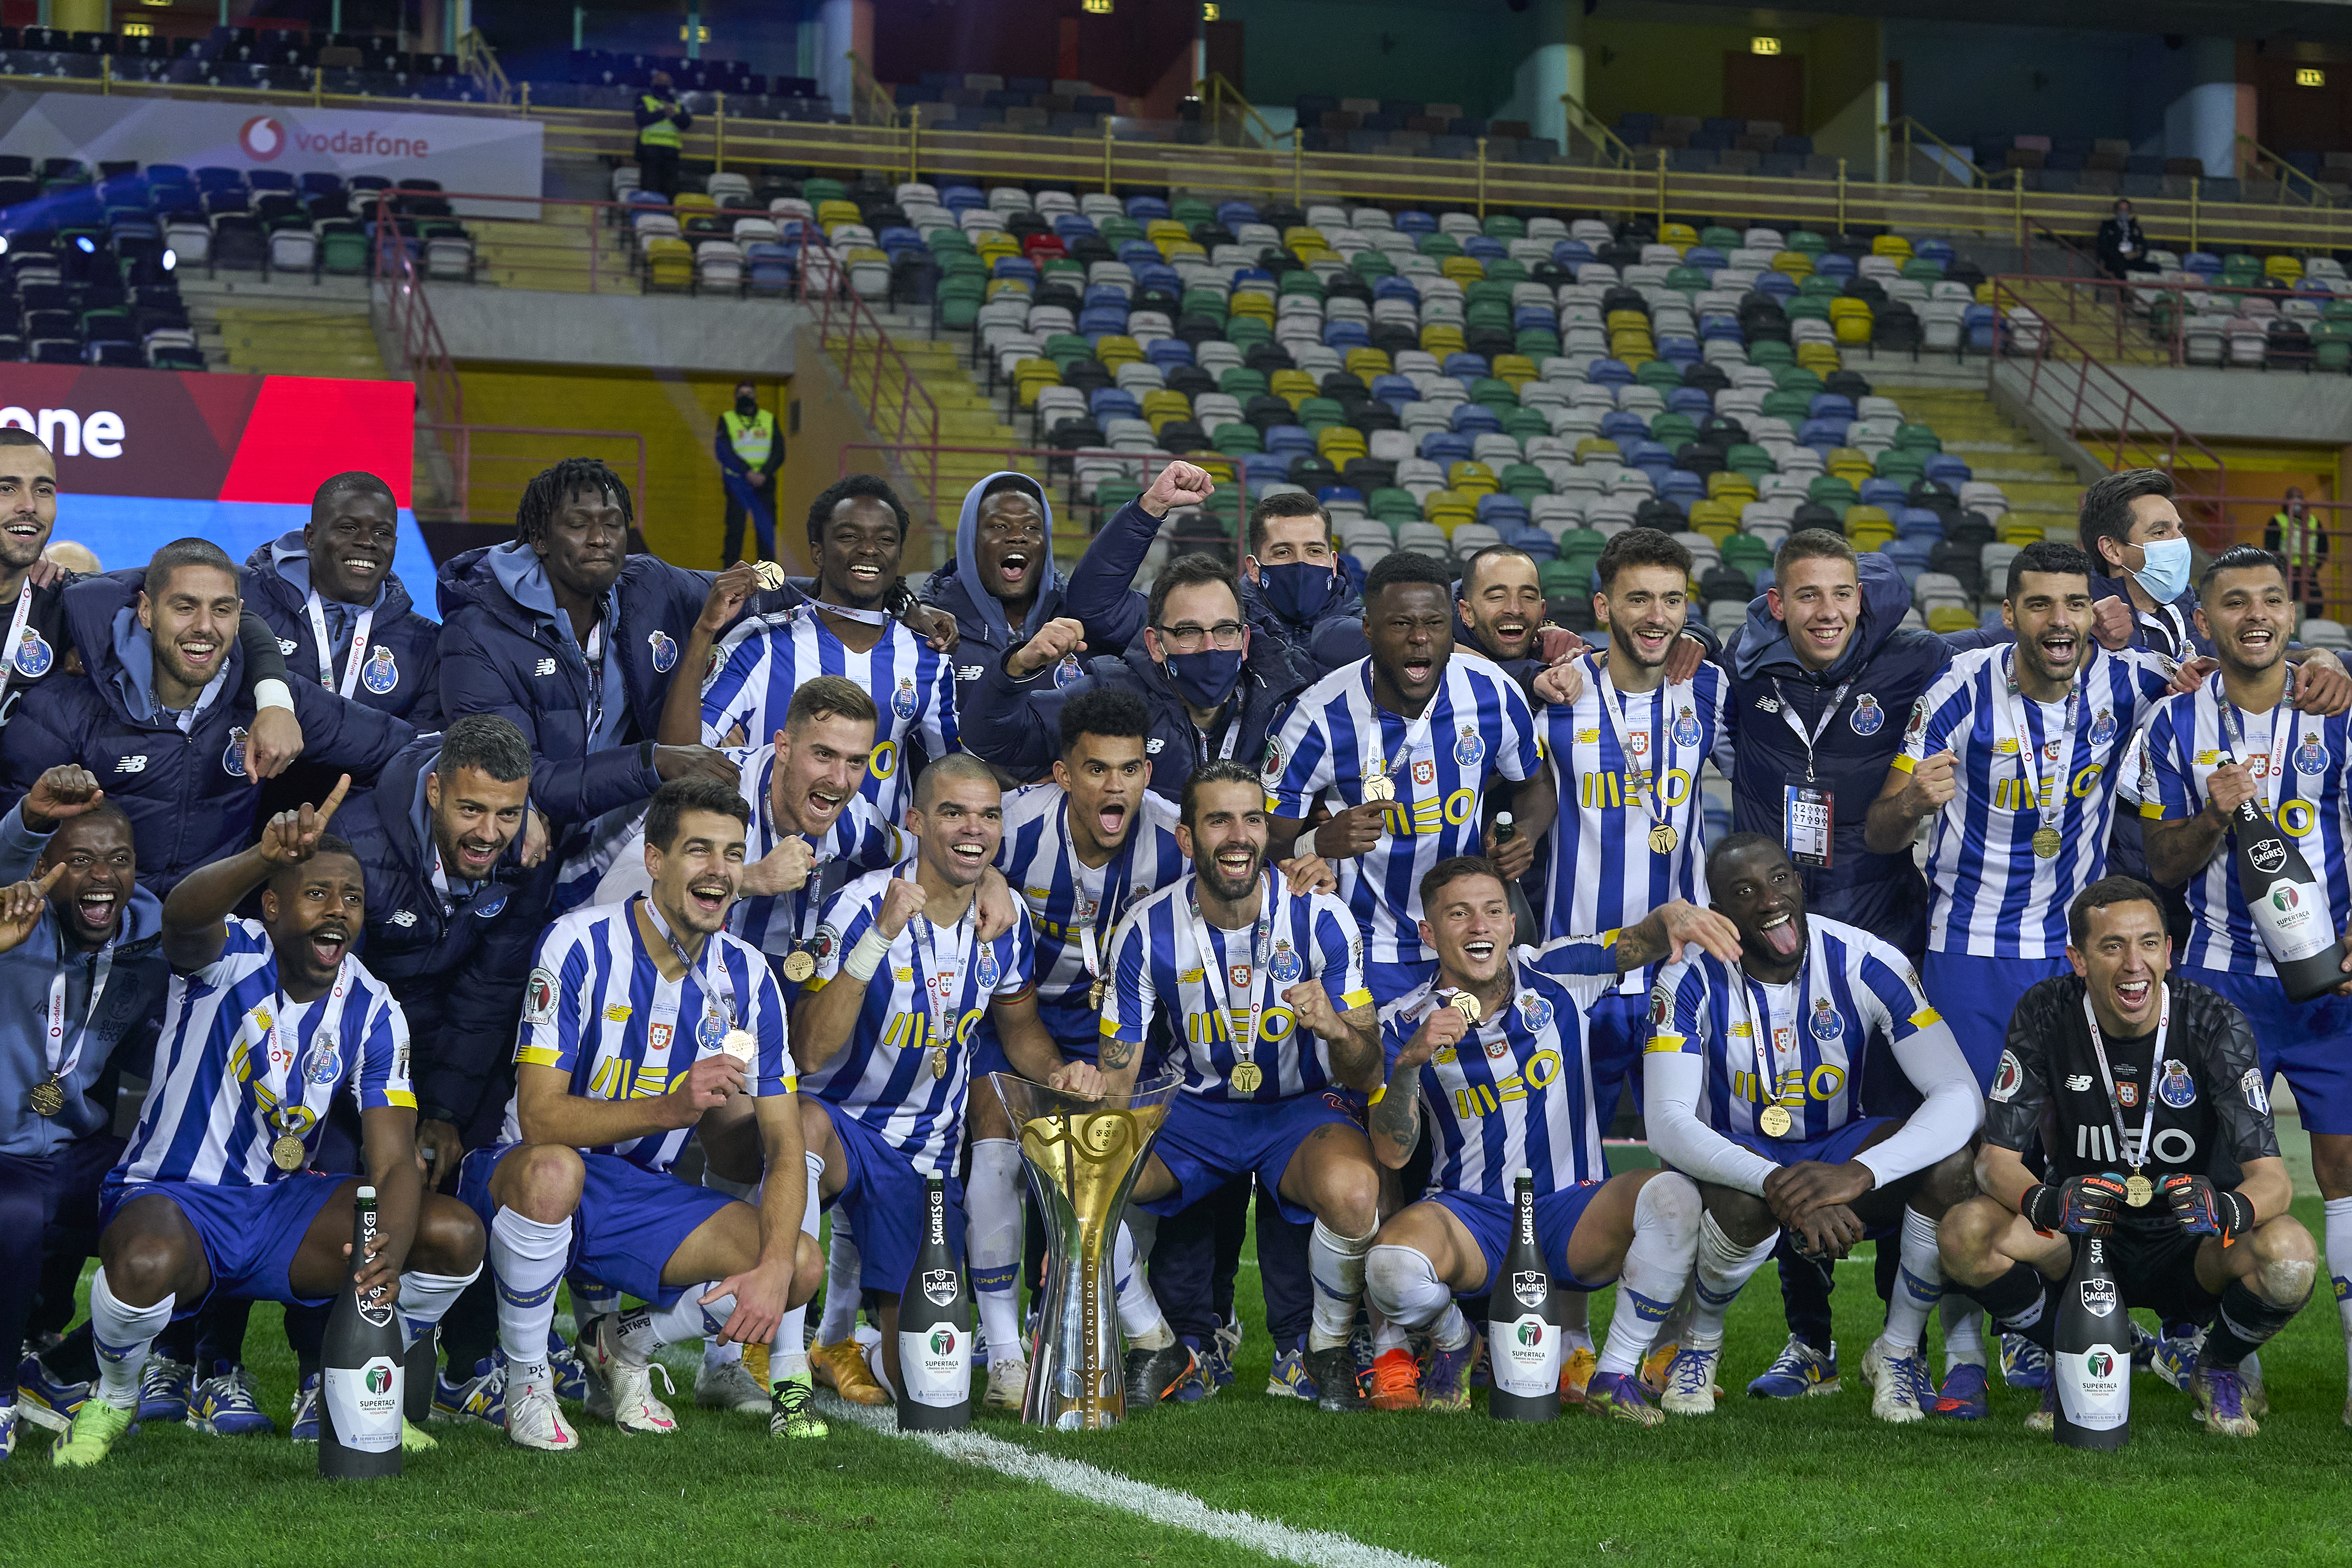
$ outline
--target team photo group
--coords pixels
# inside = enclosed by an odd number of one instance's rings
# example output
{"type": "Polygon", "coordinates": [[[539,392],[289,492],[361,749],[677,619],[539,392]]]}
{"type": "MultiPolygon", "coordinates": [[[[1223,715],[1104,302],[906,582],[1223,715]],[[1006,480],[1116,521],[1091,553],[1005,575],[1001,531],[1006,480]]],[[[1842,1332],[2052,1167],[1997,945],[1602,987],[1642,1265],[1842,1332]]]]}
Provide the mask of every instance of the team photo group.
{"type": "Polygon", "coordinates": [[[1039,1213],[1015,1079],[1061,1105],[1168,1105],[1103,1248],[1126,1416],[1166,1422],[1234,1381],[1237,1279],[1263,1289],[1270,1394],[1319,1411],[1599,1415],[1641,1428],[1835,1392],[1857,1367],[1875,1420],[2002,1417],[2090,1447],[2122,1440],[2135,1363],[2181,1392],[2142,1417],[2252,1437],[2269,1407],[2258,1353],[2329,1277],[2352,1344],[2352,677],[2294,640],[2299,605],[2280,557],[2248,544],[2194,552],[2162,471],[2114,473],[2084,492],[2078,543],[2032,543],[2007,568],[2000,631],[1920,630],[1895,563],[1822,530],[1790,534],[1744,624],[1723,638],[1690,615],[1692,555],[1656,530],[1616,532],[1596,567],[1591,642],[1548,624],[1537,562],[1516,549],[1344,562],[1311,495],[1271,494],[1246,513],[1232,561],[1155,551],[1168,519],[1210,499],[1207,473],[1175,460],[1062,565],[1047,488],[1008,471],[971,487],[944,565],[908,591],[909,511],[882,479],[845,478],[809,509],[806,578],[767,562],[692,572],[633,547],[635,498],[603,463],[567,459],[530,483],[510,542],[395,569],[393,489],[366,472],[326,479],[304,525],[236,560],[205,539],[177,540],[138,568],[82,576],[52,561],[58,467],[31,432],[0,426],[0,1459],[101,1467],[157,1424],[320,1443],[330,1473],[367,1474],[435,1447],[434,1424],[480,1423],[549,1453],[677,1431],[688,1354],[694,1407],[761,1415],[777,1439],[820,1440],[857,1405],[936,1426],[1024,1405],[1042,1348],[1039,1213]],[[1726,1359],[1726,1313],[1770,1263],[1789,1331],[1769,1364],[1726,1359]],[[1830,1330],[1836,1265],[1870,1240],[1884,1328],[1843,1357],[1830,1330]],[[278,1302],[299,1390],[267,1408],[246,1358],[253,1303],[278,1302]],[[2271,1098],[2284,1083],[2308,1142],[2326,1234],[2300,1225],[2271,1098]],[[1706,821],[1706,769],[1729,783],[1730,826],[1706,821]]]}

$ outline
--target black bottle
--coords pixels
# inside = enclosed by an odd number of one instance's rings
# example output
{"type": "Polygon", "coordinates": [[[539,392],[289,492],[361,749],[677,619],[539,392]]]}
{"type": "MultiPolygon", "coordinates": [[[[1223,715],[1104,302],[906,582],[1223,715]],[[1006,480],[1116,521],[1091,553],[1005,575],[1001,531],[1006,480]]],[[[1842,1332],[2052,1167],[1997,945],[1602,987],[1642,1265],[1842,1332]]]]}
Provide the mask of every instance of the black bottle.
{"type": "Polygon", "coordinates": [[[943,1179],[934,1174],[926,1180],[923,1239],[898,1304],[899,1382],[898,1410],[900,1429],[947,1429],[969,1426],[971,1414],[971,1300],[967,1274],[949,1247],[943,1179]]]}
{"type": "Polygon", "coordinates": [[[1512,1237],[1498,1279],[1490,1281],[1488,1317],[1490,1394],[1487,1409],[1495,1420],[1551,1422],[1559,1413],[1563,1334],[1548,1314],[1552,1285],[1537,1238],[1532,1173],[1523,1169],[1516,1177],[1512,1237]]]}
{"type": "MultiPolygon", "coordinates": [[[[393,1300],[362,1300],[358,1286],[347,1283],[334,1301],[323,1344],[319,1460],[320,1476],[350,1479],[399,1475],[402,1470],[401,1426],[404,1409],[403,1340],[393,1300]]],[[[376,1235],[376,1194],[373,1186],[360,1186],[355,1198],[352,1268],[355,1272],[376,1235]]]]}

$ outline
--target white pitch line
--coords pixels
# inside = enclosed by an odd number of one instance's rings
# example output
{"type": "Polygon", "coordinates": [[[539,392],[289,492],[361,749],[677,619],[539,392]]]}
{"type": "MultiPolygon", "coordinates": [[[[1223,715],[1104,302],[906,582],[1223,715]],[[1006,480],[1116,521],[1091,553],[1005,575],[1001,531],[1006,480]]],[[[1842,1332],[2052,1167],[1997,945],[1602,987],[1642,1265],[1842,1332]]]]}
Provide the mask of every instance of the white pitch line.
{"type": "Polygon", "coordinates": [[[1149,1484],[1085,1463],[1044,1454],[971,1428],[948,1432],[901,1432],[894,1411],[887,1407],[853,1405],[826,1392],[817,1397],[827,1420],[847,1420],[883,1436],[915,1439],[941,1455],[1163,1524],[1239,1544],[1275,1559],[1315,1568],[1443,1568],[1431,1560],[1370,1545],[1336,1532],[1297,1528],[1247,1513],[1213,1508],[1191,1494],[1149,1484]]]}

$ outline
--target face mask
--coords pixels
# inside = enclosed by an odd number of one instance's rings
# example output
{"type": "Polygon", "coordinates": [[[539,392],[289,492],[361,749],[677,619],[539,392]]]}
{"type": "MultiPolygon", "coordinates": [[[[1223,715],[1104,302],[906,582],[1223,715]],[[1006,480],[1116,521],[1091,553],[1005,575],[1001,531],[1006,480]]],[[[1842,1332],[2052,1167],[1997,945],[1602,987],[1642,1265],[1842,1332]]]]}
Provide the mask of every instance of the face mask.
{"type": "Polygon", "coordinates": [[[2158,604],[2170,604],[2188,589],[2192,562],[2190,542],[2182,537],[2150,542],[2144,545],[2145,564],[2132,574],[2158,604]]]}
{"type": "Polygon", "coordinates": [[[745,397],[739,397],[735,403],[735,409],[739,416],[748,419],[756,416],[757,405],[755,399],[745,397]]]}
{"type": "Polygon", "coordinates": [[[1312,563],[1287,563],[1259,566],[1261,589],[1269,606],[1283,619],[1294,622],[1310,622],[1338,596],[1339,578],[1328,567],[1312,563]]]}
{"type": "Polygon", "coordinates": [[[1190,654],[1171,654],[1165,662],[1170,677],[1187,703],[1198,708],[1211,709],[1222,706],[1239,680],[1244,656],[1240,649],[1225,650],[1211,648],[1190,654]]]}

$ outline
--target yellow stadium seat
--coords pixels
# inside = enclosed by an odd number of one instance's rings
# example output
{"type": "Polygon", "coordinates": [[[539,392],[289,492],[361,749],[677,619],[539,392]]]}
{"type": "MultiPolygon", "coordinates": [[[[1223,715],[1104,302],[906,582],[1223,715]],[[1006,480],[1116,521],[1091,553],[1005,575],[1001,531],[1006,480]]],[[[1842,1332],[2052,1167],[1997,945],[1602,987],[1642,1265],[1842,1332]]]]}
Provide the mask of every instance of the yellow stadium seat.
{"type": "Polygon", "coordinates": [[[1801,279],[1810,276],[1816,270],[1812,258],[1806,252],[1792,250],[1781,250],[1772,257],[1772,268],[1795,279],[1801,279]]]}
{"type": "Polygon", "coordinates": [[[1514,353],[1496,356],[1492,363],[1492,373],[1495,378],[1511,382],[1516,392],[1523,383],[1537,379],[1540,372],[1532,357],[1514,353]]]}
{"type": "Polygon", "coordinates": [[[1160,247],[1165,258],[1172,263],[1180,258],[1191,258],[1205,261],[1208,256],[1207,250],[1198,243],[1188,239],[1164,244],[1160,247]]]}
{"type": "Polygon", "coordinates": [[[1725,469],[1706,476],[1706,493],[1709,500],[1719,500],[1741,504],[1759,498],[1754,480],[1747,474],[1725,469]]]}
{"type": "Polygon", "coordinates": [[[2301,259],[2294,256],[2282,254],[2266,257],[2263,265],[2263,273],[2266,279],[2275,280],[2290,286],[2303,277],[2304,268],[2301,259]]]}
{"type": "Polygon", "coordinates": [[[1815,342],[1798,345],[1794,354],[1795,363],[1801,368],[1810,369],[1824,375],[1842,368],[1843,363],[1839,351],[1834,344],[1815,342]]]}
{"type": "Polygon", "coordinates": [[[1858,504],[1846,509],[1843,521],[1843,526],[1850,539],[1859,531],[1893,530],[1892,517],[1885,509],[1877,506],[1858,504]]]}
{"type": "Polygon", "coordinates": [[[1306,399],[1320,395],[1313,377],[1304,372],[1296,370],[1276,370],[1269,376],[1268,390],[1272,395],[1284,397],[1296,411],[1306,399]]]}
{"type": "Polygon", "coordinates": [[[1667,223],[1659,229],[1659,242],[1675,247],[1679,254],[1698,244],[1698,235],[1695,226],[1682,223],[1667,223]]]}
{"type": "Polygon", "coordinates": [[[1367,455],[1367,443],[1363,433],[1346,426],[1327,425],[1314,432],[1318,454],[1338,464],[1342,463],[1349,457],[1362,457],[1367,455]]]}
{"type": "Polygon", "coordinates": [[[1710,499],[1692,503],[1688,515],[1692,529],[1706,534],[1719,543],[1728,533],[1737,531],[1740,515],[1738,507],[1720,500],[1710,499]],[[1717,527],[1725,531],[1720,533],[1714,531],[1717,527]]]}
{"type": "Polygon", "coordinates": [[[1463,327],[1450,323],[1425,324],[1421,330],[1420,345],[1423,350],[1442,357],[1447,353],[1465,352],[1465,342],[1463,327]]]}
{"type": "Polygon", "coordinates": [[[1096,359],[1107,368],[1114,370],[1120,364],[1141,362],[1145,356],[1134,337],[1108,333],[1096,342],[1096,359]]]}
{"type": "Polygon", "coordinates": [[[1348,350],[1343,362],[1345,370],[1368,381],[1376,375],[1391,374],[1393,363],[1386,351],[1365,347],[1348,350]]]}
{"type": "Polygon", "coordinates": [[[1183,224],[1171,219],[1163,218],[1148,221],[1145,230],[1145,237],[1155,244],[1164,241],[1191,239],[1190,229],[1183,224]]]}
{"type": "Polygon", "coordinates": [[[1939,635],[1961,633],[1976,629],[1979,623],[1965,607],[1946,604],[1937,605],[1927,612],[1927,622],[1929,630],[1939,635]]]}
{"type": "Polygon", "coordinates": [[[1452,256],[1442,259],[1438,268],[1442,275],[1463,284],[1482,280],[1486,275],[1484,263],[1475,257],[1452,256]]]}
{"type": "Polygon", "coordinates": [[[690,247],[682,239],[667,237],[661,237],[647,240],[644,253],[647,288],[652,289],[685,291],[690,289],[693,282],[693,258],[690,247]]]}
{"type": "Polygon", "coordinates": [[[1622,452],[1615,441],[1591,436],[1578,441],[1575,450],[1577,463],[1582,464],[1600,459],[1622,461],[1622,452]]]}
{"type": "Polygon", "coordinates": [[[1908,238],[1898,235],[1884,234],[1874,237],[1872,244],[1872,255],[1908,260],[1913,255],[1913,247],[1908,238]]]}
{"type": "Polygon", "coordinates": [[[1253,292],[1236,292],[1228,302],[1228,316],[1254,316],[1270,322],[1276,318],[1276,301],[1267,295],[1253,292]]]}
{"type": "MultiPolygon", "coordinates": [[[[817,203],[815,216],[820,226],[829,231],[835,226],[845,223],[857,224],[863,222],[862,214],[855,203],[845,200],[829,200],[817,203]]],[[[683,208],[689,205],[690,193],[681,195],[675,199],[674,205],[683,208]]],[[[709,209],[713,205],[705,195],[700,199],[700,205],[709,209]]]]}

